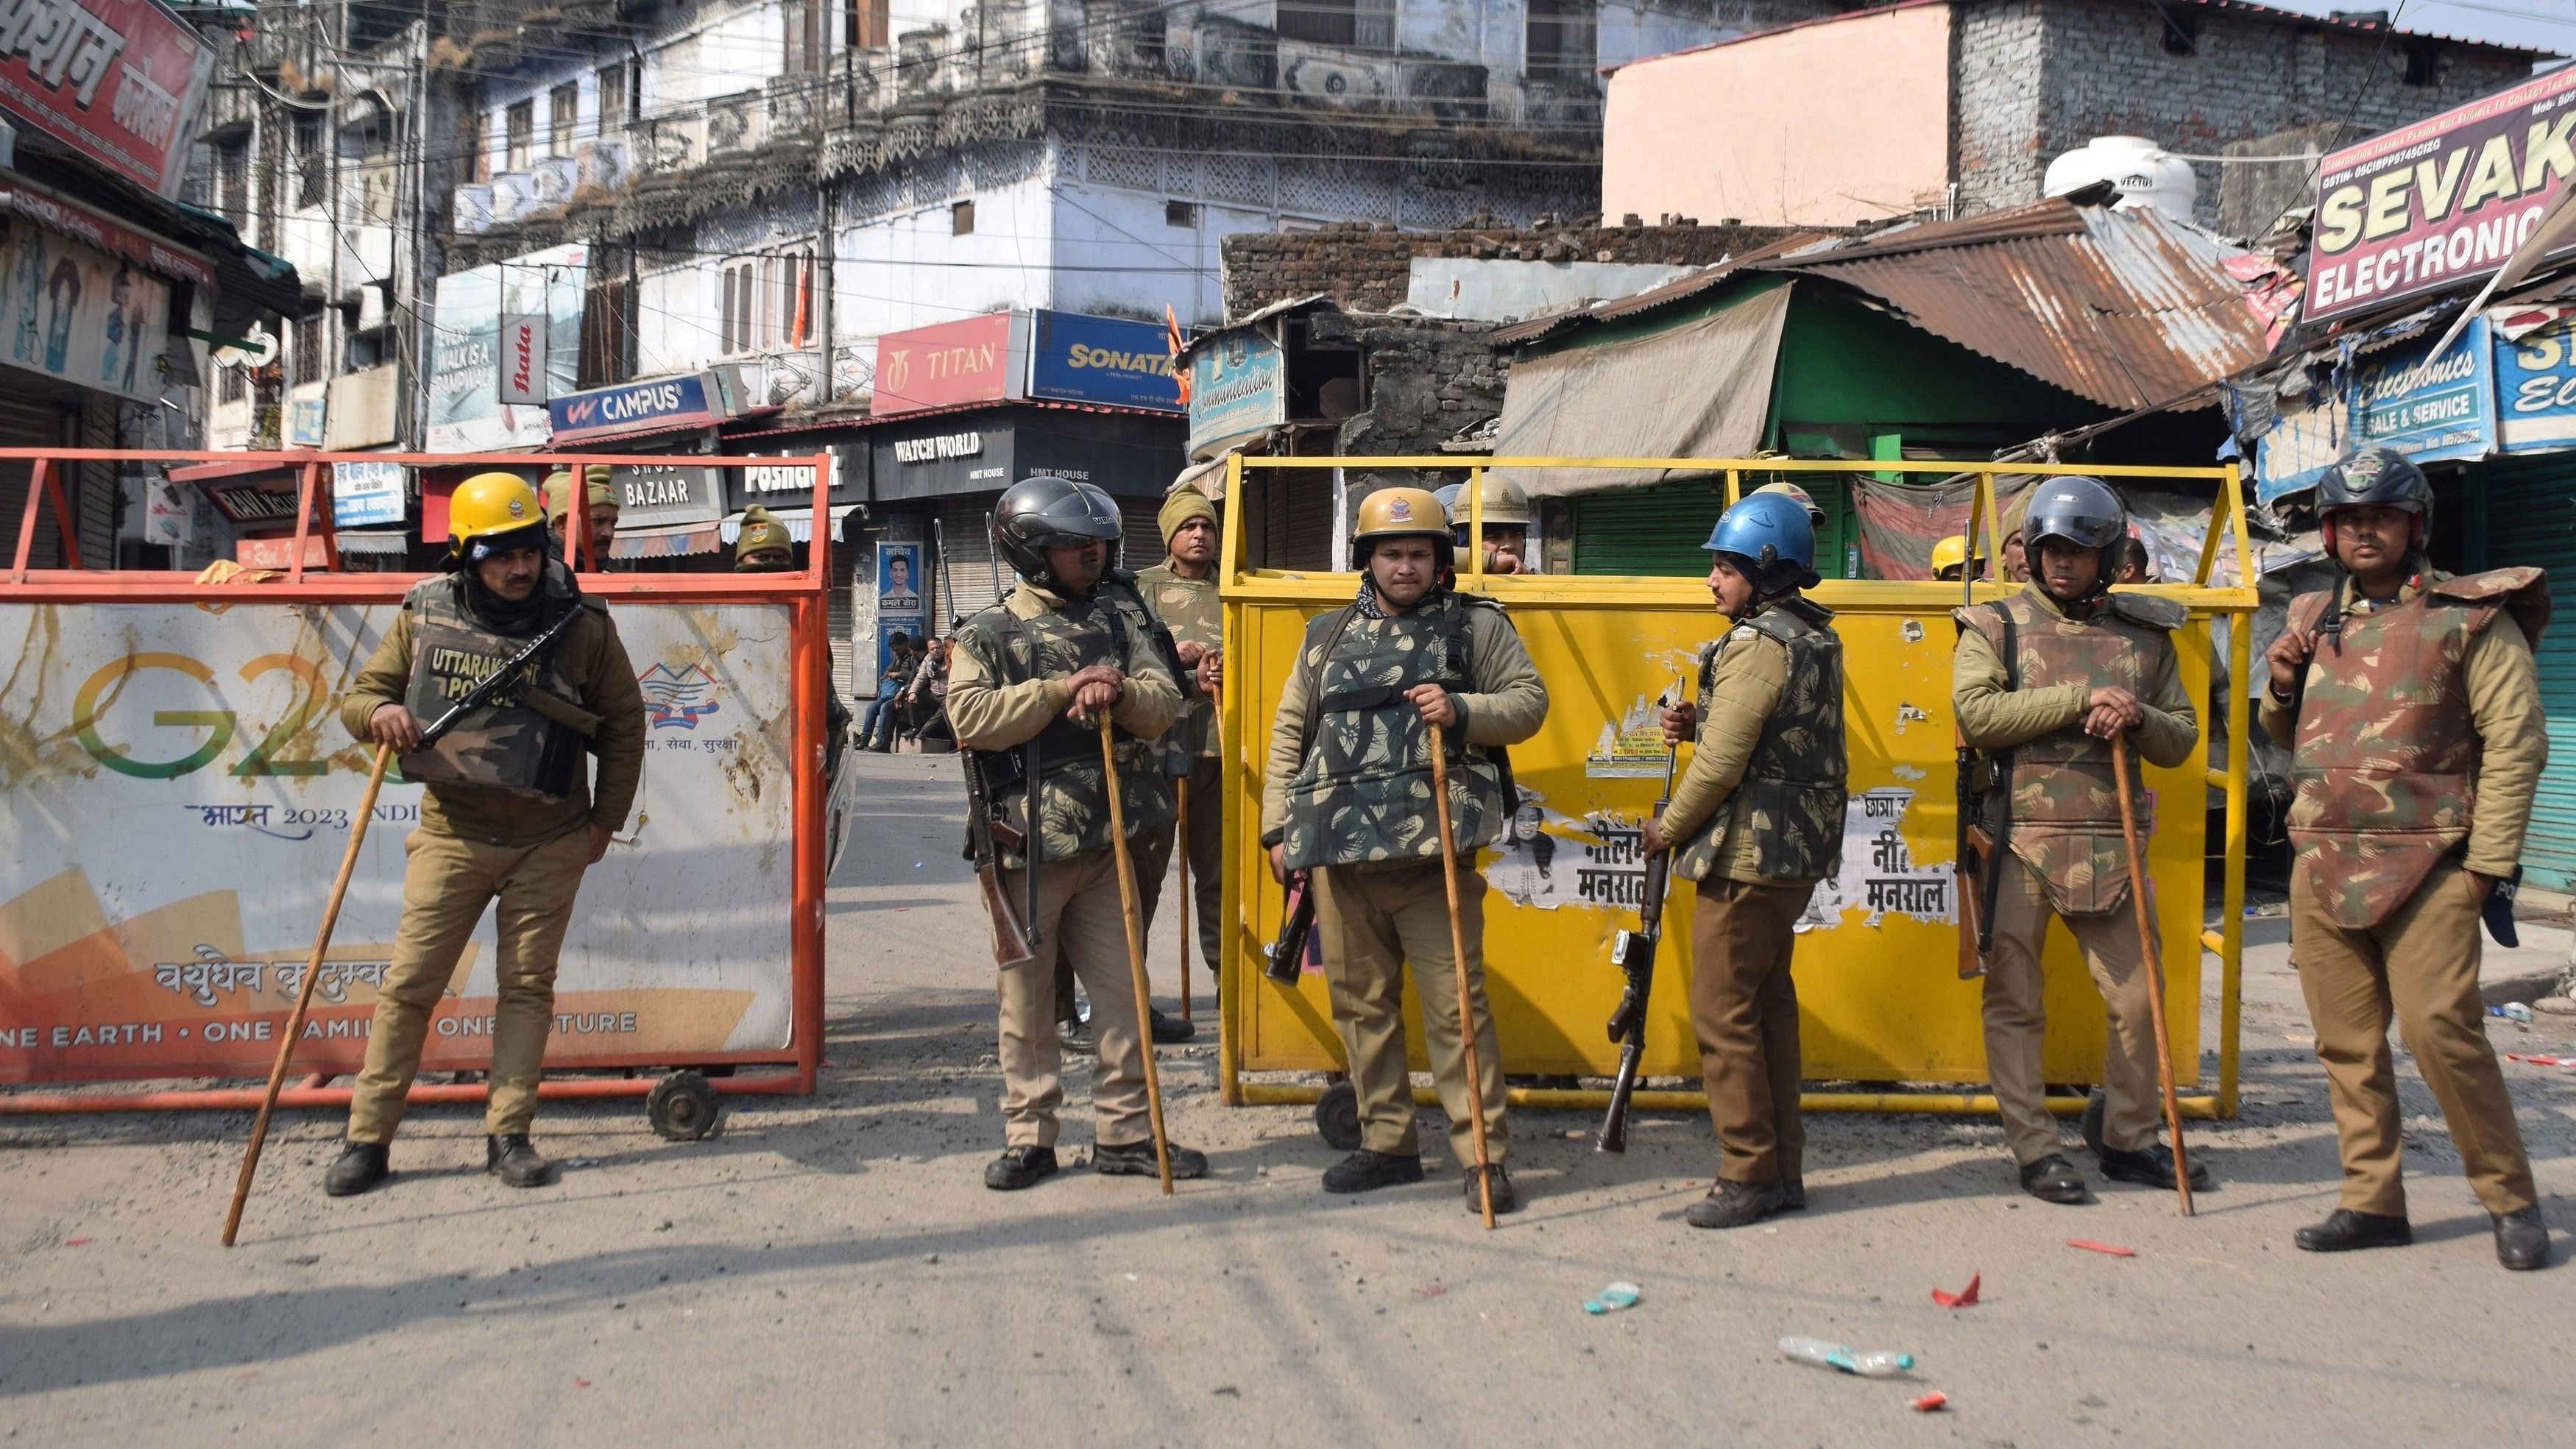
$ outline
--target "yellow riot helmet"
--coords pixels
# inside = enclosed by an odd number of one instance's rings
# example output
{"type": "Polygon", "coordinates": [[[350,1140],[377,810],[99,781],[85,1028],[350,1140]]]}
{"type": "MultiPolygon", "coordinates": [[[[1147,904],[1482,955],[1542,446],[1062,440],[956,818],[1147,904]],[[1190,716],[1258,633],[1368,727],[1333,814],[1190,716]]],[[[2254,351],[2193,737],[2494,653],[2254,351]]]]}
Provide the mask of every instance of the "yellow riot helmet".
{"type": "MultiPolygon", "coordinates": [[[[1482,520],[1485,526],[1526,529],[1533,519],[1527,495],[1519,485],[1488,473],[1483,478],[1478,491],[1481,498],[1482,520]]],[[[1447,502],[1448,522],[1455,528],[1464,529],[1470,525],[1470,502],[1462,486],[1447,502]]]]}
{"type": "MultiPolygon", "coordinates": [[[[1825,512],[1802,487],[1785,481],[1780,481],[1764,485],[1754,492],[1776,494],[1787,497],[1798,504],[1806,511],[1813,526],[1821,529],[1826,520],[1825,512]]],[[[1960,541],[1960,555],[1964,558],[1964,537],[1960,541]]]]}
{"type": "Polygon", "coordinates": [[[1435,539],[1435,555],[1442,569],[1454,567],[1454,546],[1445,512],[1431,491],[1417,487],[1383,487],[1365,496],[1357,511],[1353,540],[1359,547],[1359,558],[1362,568],[1377,542],[1393,538],[1420,537],[1435,539]]]}
{"type": "Polygon", "coordinates": [[[772,571],[793,567],[792,537],[786,526],[765,508],[755,505],[745,509],[735,549],[735,571],[772,571]]]}
{"type": "Polygon", "coordinates": [[[475,475],[458,486],[449,503],[450,551],[458,557],[477,560],[520,547],[543,549],[547,544],[544,513],[536,490],[515,473],[492,472],[475,475]],[[511,537],[525,531],[526,538],[511,537]]]}
{"type": "Polygon", "coordinates": [[[1933,577],[1937,580],[1959,580],[1967,562],[1967,541],[1964,535],[1952,535],[1939,540],[1932,548],[1930,558],[1933,577]]]}

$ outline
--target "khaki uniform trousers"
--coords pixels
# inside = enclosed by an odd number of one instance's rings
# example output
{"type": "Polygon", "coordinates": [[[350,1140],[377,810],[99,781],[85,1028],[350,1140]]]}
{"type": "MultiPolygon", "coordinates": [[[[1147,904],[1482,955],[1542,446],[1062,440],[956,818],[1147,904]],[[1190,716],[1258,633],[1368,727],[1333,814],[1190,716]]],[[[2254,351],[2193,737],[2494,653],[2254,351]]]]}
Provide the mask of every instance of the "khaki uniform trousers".
{"type": "MultiPolygon", "coordinates": [[[[1056,972],[1049,963],[1060,953],[1089,995],[1099,1060],[1094,1079],[1095,1142],[1102,1146],[1123,1146],[1151,1138],[1145,1079],[1114,848],[1102,848],[1067,860],[1042,863],[1034,929],[1041,933],[1041,957],[1024,967],[997,972],[1000,1064],[1004,1075],[1002,1106],[1008,1146],[1054,1147],[1058,1134],[1057,1114],[1063,1100],[1056,972]]],[[[1017,905],[1026,901],[1026,872],[1004,869],[998,879],[1006,897],[1017,905]]]]}
{"type": "MultiPolygon", "coordinates": [[[[1317,922],[1332,1010],[1343,1041],[1363,1122],[1363,1147],[1379,1153],[1409,1156],[1420,1154],[1402,1011],[1404,974],[1410,963],[1430,1062],[1440,1101],[1449,1118],[1450,1149],[1462,1166],[1474,1164],[1473,1132],[1442,864],[1435,860],[1394,866],[1330,867],[1312,872],[1317,886],[1317,922]]],[[[1460,861],[1458,883],[1479,1069],[1489,1160],[1500,1165],[1508,1156],[1505,1090],[1498,1038],[1485,998],[1481,953],[1484,880],[1468,859],[1460,861]]]]}
{"type": "Polygon", "coordinates": [[[1751,1184],[1802,1180],[1804,1136],[1800,1105],[1802,1083],[1799,1009],[1791,970],[1796,922],[1812,892],[1812,885],[1781,885],[1720,879],[1700,883],[1691,923],[1692,963],[1688,998],[1700,1052],[1709,1111],[1721,1149],[1720,1179],[1751,1184]]]}
{"type": "Polygon", "coordinates": [[[486,906],[494,906],[499,946],[495,961],[496,999],[485,1131],[493,1135],[527,1133],[535,1115],[544,1050],[552,1022],[558,955],[589,858],[590,833],[581,825],[536,845],[503,846],[417,828],[407,836],[404,902],[390,967],[378,997],[363,1068],[354,1085],[347,1136],[353,1142],[389,1144],[401,1123],[432,1015],[486,906]]]}
{"type": "Polygon", "coordinates": [[[2310,882],[2310,862],[2303,854],[2294,864],[2290,908],[2294,957],[2328,1079],[2343,1171],[2341,1207],[2394,1217],[2405,1215],[2399,1099],[2387,1033],[2393,1017],[2441,1111],[2476,1195],[2490,1213],[2512,1213],[2536,1203],[2534,1180],[2498,1061],[2486,1034],[2478,980],[2480,903],[2467,873],[2455,860],[2439,865],[2413,896],[2374,928],[2356,931],[2337,926],[2319,903],[2310,882]]]}
{"type": "Polygon", "coordinates": [[[2124,898],[2117,910],[2060,916],[2049,903],[2042,880],[2019,857],[2007,851],[1996,897],[1996,922],[1984,980],[1983,1021],[1990,1079],[2014,1158],[2023,1167],[2060,1150],[2058,1125],[2046,1109],[2042,1057],[2045,1018],[2041,953],[2051,918],[2062,919],[2081,947],[2109,1017],[2102,1081],[2107,1095],[2103,1142],[2113,1150],[2140,1151],[2156,1142],[2162,1120],[2162,1100],[2147,976],[2132,905],[2124,898]]]}
{"type": "MultiPolygon", "coordinates": [[[[1221,907],[1223,826],[1217,760],[1202,760],[1188,781],[1190,808],[1189,854],[1193,920],[1205,962],[1213,973],[1222,946],[1218,918],[1221,907]]],[[[1153,929],[1173,858],[1178,822],[1131,840],[1131,852],[1136,872],[1141,925],[1150,960],[1153,944],[1153,929]]],[[[1058,1011],[1069,1011],[1074,975],[1061,950],[1054,956],[1058,1011]]]]}

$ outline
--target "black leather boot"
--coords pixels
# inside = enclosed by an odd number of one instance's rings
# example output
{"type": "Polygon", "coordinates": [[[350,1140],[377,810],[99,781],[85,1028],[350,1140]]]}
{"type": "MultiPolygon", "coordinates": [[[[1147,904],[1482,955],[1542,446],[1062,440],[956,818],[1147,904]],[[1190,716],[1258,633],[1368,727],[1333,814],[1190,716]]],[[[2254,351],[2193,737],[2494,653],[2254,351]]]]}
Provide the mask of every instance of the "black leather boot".
{"type": "Polygon", "coordinates": [[[1337,1194],[1360,1193],[1384,1187],[1417,1183],[1424,1179],[1420,1157],[1380,1153],[1362,1148],[1325,1171],[1321,1182],[1325,1192],[1337,1194]]]}
{"type": "Polygon", "coordinates": [[[2549,1237],[2539,1208],[2536,1204],[2512,1213],[2493,1216],[2496,1250],[2500,1262],[2507,1270],[2530,1271],[2545,1267],[2549,1258],[2549,1237]]]}
{"type": "Polygon", "coordinates": [[[1053,1174],[1059,1169],[1056,1155],[1051,1147],[1015,1146],[1007,1149],[985,1169],[984,1181],[989,1190],[1008,1191],[1024,1189],[1053,1174]]]}
{"type": "Polygon", "coordinates": [[[548,1184],[555,1179],[555,1167],[536,1152],[527,1134],[513,1133],[487,1137],[487,1172],[499,1176],[504,1184],[516,1188],[531,1188],[548,1184]]]}
{"type": "Polygon", "coordinates": [[[2044,1201],[2061,1204],[2081,1204],[2087,1200],[2087,1187],[2083,1178],[2062,1155],[2052,1153],[2019,1169],[2019,1178],[2026,1192],[2044,1201]]]}
{"type": "Polygon", "coordinates": [[[2412,1241],[2409,1220],[2401,1215],[2380,1215],[2339,1208],[2321,1223],[2294,1232],[2294,1243],[2299,1249],[2315,1252],[2335,1252],[2410,1245],[2412,1241]]]}
{"type": "MultiPolygon", "coordinates": [[[[1497,1216],[1517,1211],[1520,1205],[1516,1190],[1510,1180],[1503,1164],[1491,1163],[1486,1170],[1491,1176],[1493,1210],[1497,1216]]],[[[1479,1186],[1478,1170],[1470,1164],[1465,1170],[1465,1198],[1469,1211],[1482,1214],[1483,1196],[1479,1186]]]]}
{"type": "MultiPolygon", "coordinates": [[[[1093,1171],[1105,1175],[1137,1175],[1159,1177],[1160,1167],[1151,1138],[1136,1143],[1112,1145],[1095,1145],[1092,1161],[1093,1171]]],[[[1171,1143],[1168,1148],[1172,1174],[1175,1180],[1204,1177],[1209,1167],[1204,1152],[1171,1143]]]]}
{"type": "Polygon", "coordinates": [[[350,1141],[346,1144],[342,1153],[327,1170],[324,1185],[327,1196],[342,1197],[363,1194],[390,1177],[388,1145],[350,1141]]]}
{"type": "Polygon", "coordinates": [[[1787,1205],[1786,1190],[1781,1182],[1755,1183],[1720,1180],[1703,1199],[1686,1210],[1684,1219],[1690,1226],[1707,1229],[1726,1229],[1751,1225],[1784,1210],[1787,1205]]]}
{"type": "Polygon", "coordinates": [[[1152,1041],[1156,1044],[1184,1044],[1195,1040],[1198,1033],[1194,1023],[1167,1016],[1158,1009],[1149,1008],[1149,1018],[1152,1041]]]}
{"type": "MultiPolygon", "coordinates": [[[[2135,1152],[2104,1147],[2097,1153],[2106,1178],[2172,1191],[2177,1186],[2173,1155],[2168,1145],[2159,1141],[2135,1152]]],[[[2212,1182],[2205,1164],[2195,1156],[2190,1168],[2190,1184],[2195,1191],[2211,1190],[2212,1182]]]]}

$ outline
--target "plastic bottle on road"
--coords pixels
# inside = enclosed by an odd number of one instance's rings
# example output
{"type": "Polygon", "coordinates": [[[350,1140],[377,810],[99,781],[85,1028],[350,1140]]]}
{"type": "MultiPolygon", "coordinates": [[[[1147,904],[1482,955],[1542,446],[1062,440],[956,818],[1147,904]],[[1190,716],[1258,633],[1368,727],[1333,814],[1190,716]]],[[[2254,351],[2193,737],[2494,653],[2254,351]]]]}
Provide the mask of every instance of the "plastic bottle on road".
{"type": "Polygon", "coordinates": [[[1911,1354],[1880,1350],[1857,1352],[1849,1347],[1809,1337],[1792,1335],[1779,1339],[1779,1347],[1785,1356],[1797,1361],[1865,1377],[1892,1377],[1911,1370],[1916,1362],[1911,1354]]]}

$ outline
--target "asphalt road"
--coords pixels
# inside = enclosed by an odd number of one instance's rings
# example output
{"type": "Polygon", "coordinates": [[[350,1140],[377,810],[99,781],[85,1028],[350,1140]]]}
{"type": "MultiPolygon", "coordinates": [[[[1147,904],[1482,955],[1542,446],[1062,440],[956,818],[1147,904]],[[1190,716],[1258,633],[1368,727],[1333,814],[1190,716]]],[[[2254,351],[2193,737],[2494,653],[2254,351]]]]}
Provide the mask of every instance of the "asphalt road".
{"type": "MultiPolygon", "coordinates": [[[[1174,1134],[1211,1152],[1215,1171],[1164,1202],[1151,1180],[1072,1173],[1017,1196],[985,1192],[979,1172],[999,1146],[989,961],[956,845],[962,797],[953,760],[862,756],[865,828],[831,889],[830,1065],[819,1097],[734,1104],[719,1136],[681,1147],[659,1141],[633,1104],[548,1105],[540,1145],[572,1164],[557,1187],[514,1193],[482,1175],[479,1111],[422,1108],[396,1147],[397,1179],[364,1199],[328,1201],[317,1188],[340,1124],[322,1113],[286,1119],[236,1251],[215,1246],[247,1114],[0,1120],[0,1440],[49,1445],[449,1443],[1274,1444],[1640,1443],[2085,1445],[2530,1443],[2576,1424],[2576,1269],[2505,1275],[2421,1081],[2404,1068],[2417,1247],[2332,1259],[2293,1252],[2288,1234],[2333,1206],[2335,1163],[2322,1086],[2291,991],[2251,970],[2243,1118],[2195,1129],[2222,1186],[2185,1222],[2167,1195],[2115,1186],[2081,1209],[2021,1197],[1991,1121],[1811,1117],[1810,1212],[1731,1234],[1693,1232],[1678,1215],[1707,1188],[1714,1147],[1702,1118],[1643,1118],[1624,1161],[1591,1153],[1588,1115],[1522,1113],[1516,1175],[1531,1207],[1483,1234],[1445,1164],[1426,1185],[1350,1201],[1317,1191],[1327,1151],[1300,1108],[1224,1109],[1214,1100],[1212,1046],[1164,1053],[1174,1134]],[[1909,1380],[1857,1380],[1783,1361],[1772,1345],[1790,1332],[1915,1353],[1909,1380]],[[1633,1310],[1592,1318],[1580,1305],[1614,1278],[1643,1287],[1633,1310]],[[1928,1297],[1982,1273],[1983,1303],[1954,1313],[1928,1297]],[[2078,1236],[2134,1248],[2124,1259],[2067,1247],[2078,1236]],[[1935,1388],[1950,1408],[1919,1415],[1907,1403],[1935,1388]]],[[[2554,1219],[2576,1226],[2576,1073],[2507,1067],[2554,1219]]],[[[2513,1051],[2576,1049],[2576,1017],[2498,1029],[2513,1051]]],[[[1089,1130],[1078,1070],[1065,1141],[1078,1162],[1089,1130]]]]}

